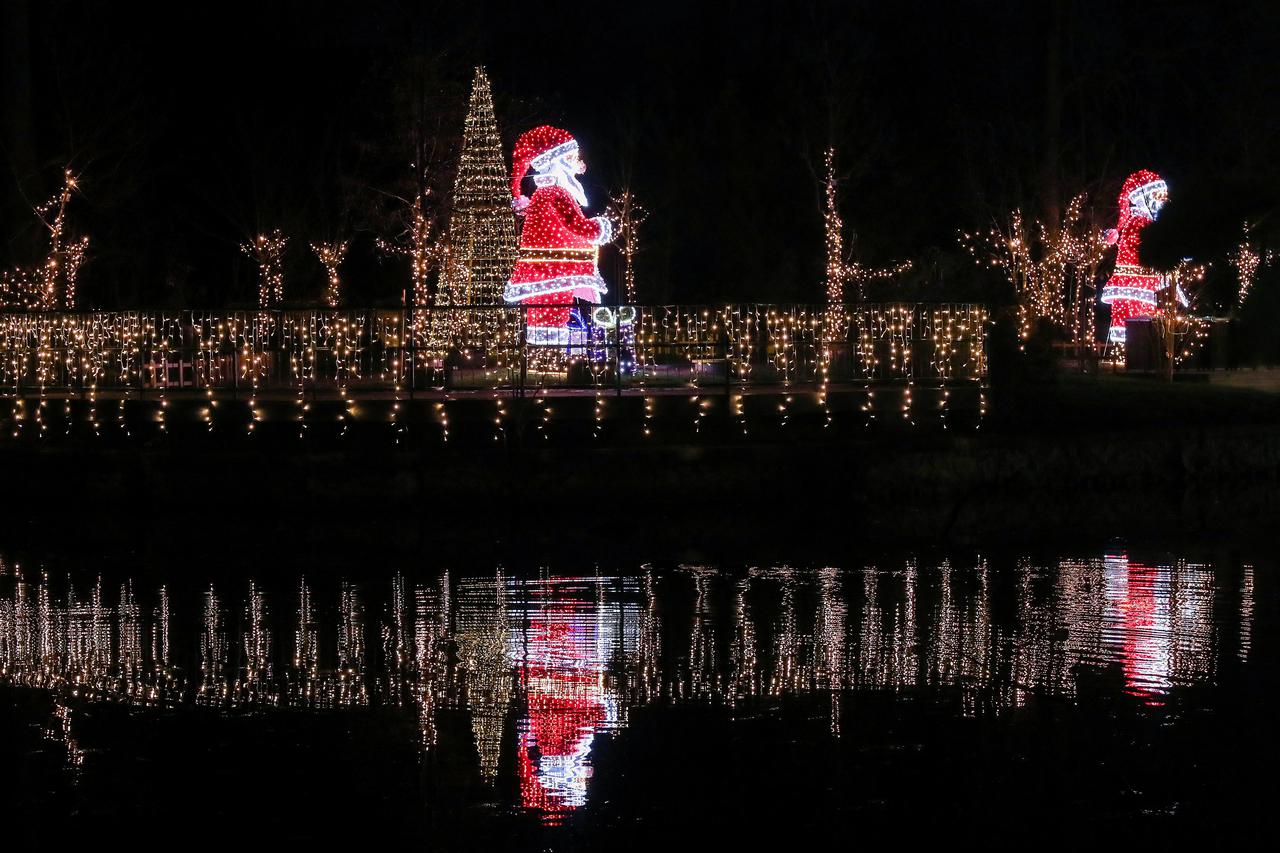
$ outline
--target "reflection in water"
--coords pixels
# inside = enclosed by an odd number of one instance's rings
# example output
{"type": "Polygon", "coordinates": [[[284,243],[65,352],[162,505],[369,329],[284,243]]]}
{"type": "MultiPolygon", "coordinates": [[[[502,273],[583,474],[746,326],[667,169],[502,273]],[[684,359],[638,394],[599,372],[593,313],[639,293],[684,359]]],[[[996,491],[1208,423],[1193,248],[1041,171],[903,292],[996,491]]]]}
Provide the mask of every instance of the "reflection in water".
{"type": "Polygon", "coordinates": [[[1210,677],[1210,665],[1201,642],[1197,642],[1212,621],[1213,573],[1209,567],[1181,564],[1174,567],[1145,565],[1129,560],[1124,554],[1105,557],[1105,605],[1102,635],[1105,658],[1122,661],[1126,691],[1156,704],[1174,683],[1190,683],[1210,677]]]}
{"type": "Polygon", "coordinates": [[[83,766],[84,752],[72,730],[72,721],[75,711],[59,697],[56,697],[50,721],[44,728],[42,735],[46,740],[60,745],[65,752],[65,764],[74,771],[83,766]]]}
{"type": "MultiPolygon", "coordinates": [[[[634,648],[634,632],[620,629],[626,619],[634,625],[639,611],[604,596],[608,588],[620,589],[613,581],[542,579],[522,585],[523,599],[514,614],[517,622],[509,633],[508,648],[518,671],[524,710],[519,721],[517,762],[522,804],[555,820],[561,813],[585,804],[590,770],[589,756],[596,733],[615,728],[619,722],[619,696],[605,669],[614,654],[624,659],[634,648]]],[[[636,588],[633,582],[620,587],[623,594],[636,588]]]]}
{"type": "Polygon", "coordinates": [[[109,605],[100,576],[84,587],[0,565],[0,682],[53,691],[57,711],[44,736],[65,746],[67,764],[78,768],[85,756],[73,729],[77,702],[112,702],[147,708],[196,704],[224,710],[275,707],[335,709],[375,705],[406,710],[427,752],[443,749],[442,734],[467,731],[473,772],[487,786],[515,778],[520,805],[554,824],[589,801],[593,753],[602,735],[619,733],[637,708],[658,704],[715,704],[733,713],[801,694],[829,699],[831,735],[840,737],[842,704],[850,690],[951,689],[967,715],[1000,713],[1039,693],[1070,695],[1088,678],[1150,705],[1164,703],[1177,688],[1213,682],[1220,660],[1248,658],[1252,640],[1255,576],[1247,565],[1237,575],[1190,563],[1148,565],[1119,553],[1043,567],[1024,561],[998,572],[983,561],[965,568],[951,564],[808,570],[782,568],[724,571],[700,566],[621,577],[507,576],[441,577],[414,584],[398,575],[387,584],[314,586],[305,578],[272,593],[255,581],[231,591],[210,587],[188,605],[166,586],[144,591],[127,580],[109,605]],[[465,715],[467,726],[441,726],[448,715],[465,715]],[[1213,615],[1232,614],[1229,631],[1213,615]]]}
{"type": "Polygon", "coordinates": [[[200,637],[200,679],[196,702],[202,704],[221,704],[229,698],[229,692],[226,682],[227,656],[227,644],[224,629],[221,604],[214,589],[210,587],[204,596],[204,606],[200,637]]]}
{"type": "Polygon", "coordinates": [[[508,605],[506,585],[500,573],[495,580],[487,582],[464,581],[458,589],[455,642],[466,706],[470,713],[474,740],[478,754],[481,776],[486,782],[496,778],[501,758],[503,729],[513,696],[513,669],[514,651],[508,647],[508,624],[512,616],[508,605]]]}

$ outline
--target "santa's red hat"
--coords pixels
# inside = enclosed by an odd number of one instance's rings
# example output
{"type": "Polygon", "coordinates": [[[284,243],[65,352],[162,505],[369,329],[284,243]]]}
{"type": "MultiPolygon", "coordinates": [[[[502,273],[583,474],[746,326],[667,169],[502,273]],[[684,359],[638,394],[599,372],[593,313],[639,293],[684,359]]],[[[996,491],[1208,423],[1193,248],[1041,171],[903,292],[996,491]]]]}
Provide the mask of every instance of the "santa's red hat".
{"type": "Polygon", "coordinates": [[[523,179],[530,168],[540,172],[544,171],[557,159],[577,149],[579,144],[567,131],[543,124],[526,132],[517,141],[513,154],[512,192],[515,199],[520,199],[522,195],[520,187],[523,179]]]}

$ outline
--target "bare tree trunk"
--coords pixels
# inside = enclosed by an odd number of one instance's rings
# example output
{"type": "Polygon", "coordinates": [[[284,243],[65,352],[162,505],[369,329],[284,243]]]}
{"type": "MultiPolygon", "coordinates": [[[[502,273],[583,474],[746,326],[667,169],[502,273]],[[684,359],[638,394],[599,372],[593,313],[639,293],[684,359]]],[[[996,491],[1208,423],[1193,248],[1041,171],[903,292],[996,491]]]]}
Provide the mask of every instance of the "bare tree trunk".
{"type": "MultiPolygon", "coordinates": [[[[7,167],[20,191],[34,197],[44,195],[39,187],[31,185],[37,174],[36,156],[33,144],[34,131],[31,96],[32,75],[30,5],[29,0],[8,0],[0,5],[0,33],[3,33],[0,49],[3,85],[0,94],[0,132],[8,160],[7,167]]],[[[26,216],[30,207],[20,201],[13,213],[26,216]]]]}
{"type": "Polygon", "coordinates": [[[1046,64],[1044,134],[1043,141],[1042,182],[1044,194],[1044,220],[1054,227],[1061,221],[1060,181],[1062,148],[1061,131],[1064,90],[1062,84],[1062,51],[1064,0],[1051,0],[1050,21],[1045,57],[1046,64]]]}

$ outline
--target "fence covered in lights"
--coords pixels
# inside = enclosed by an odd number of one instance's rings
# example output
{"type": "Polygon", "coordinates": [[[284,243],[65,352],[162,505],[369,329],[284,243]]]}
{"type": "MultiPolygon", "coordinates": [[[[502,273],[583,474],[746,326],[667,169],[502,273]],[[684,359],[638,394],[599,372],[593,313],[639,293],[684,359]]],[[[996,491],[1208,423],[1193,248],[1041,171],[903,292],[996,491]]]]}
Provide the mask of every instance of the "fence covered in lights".
{"type": "Polygon", "coordinates": [[[549,394],[610,389],[620,394],[690,393],[718,388],[740,391],[811,387],[819,392],[880,384],[979,385],[985,380],[987,310],[975,304],[868,304],[825,306],[743,304],[722,306],[624,306],[619,309],[574,310],[567,346],[526,345],[527,308],[516,306],[437,309],[30,312],[0,314],[0,392],[8,396],[127,396],[156,390],[212,396],[298,394],[347,398],[470,393],[549,394]]]}

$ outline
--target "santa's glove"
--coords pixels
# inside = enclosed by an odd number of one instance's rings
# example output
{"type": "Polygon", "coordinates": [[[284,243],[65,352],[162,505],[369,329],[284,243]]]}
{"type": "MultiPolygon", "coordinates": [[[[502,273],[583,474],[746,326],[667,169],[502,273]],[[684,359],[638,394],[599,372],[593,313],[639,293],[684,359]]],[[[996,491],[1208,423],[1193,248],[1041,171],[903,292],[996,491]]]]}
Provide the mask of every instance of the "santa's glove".
{"type": "Polygon", "coordinates": [[[606,216],[593,217],[592,221],[598,224],[600,228],[600,234],[592,241],[595,246],[604,245],[612,240],[614,229],[612,220],[606,216]]]}
{"type": "Polygon", "coordinates": [[[1114,245],[1118,243],[1119,237],[1119,232],[1115,229],[1107,229],[1103,234],[1103,240],[1106,245],[1114,245]]]}

